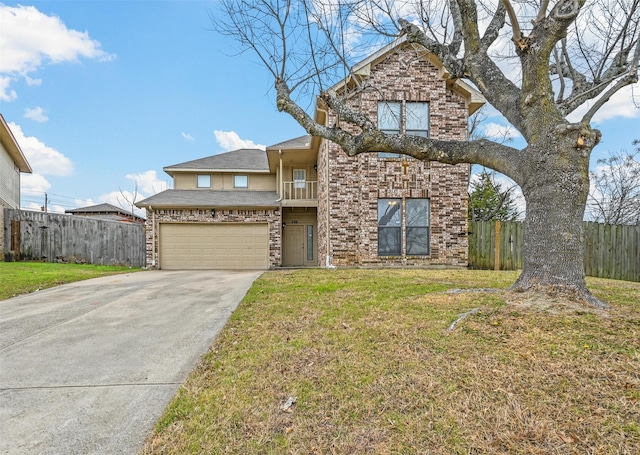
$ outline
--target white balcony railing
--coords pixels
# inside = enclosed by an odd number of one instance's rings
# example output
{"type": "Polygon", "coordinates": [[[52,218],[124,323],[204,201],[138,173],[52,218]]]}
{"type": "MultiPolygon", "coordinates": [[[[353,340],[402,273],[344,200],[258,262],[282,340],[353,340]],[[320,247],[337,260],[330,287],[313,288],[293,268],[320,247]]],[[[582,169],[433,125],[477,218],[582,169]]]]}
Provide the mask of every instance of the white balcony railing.
{"type": "Polygon", "coordinates": [[[283,183],[282,199],[289,200],[312,200],[317,199],[317,181],[287,181],[283,183]]]}

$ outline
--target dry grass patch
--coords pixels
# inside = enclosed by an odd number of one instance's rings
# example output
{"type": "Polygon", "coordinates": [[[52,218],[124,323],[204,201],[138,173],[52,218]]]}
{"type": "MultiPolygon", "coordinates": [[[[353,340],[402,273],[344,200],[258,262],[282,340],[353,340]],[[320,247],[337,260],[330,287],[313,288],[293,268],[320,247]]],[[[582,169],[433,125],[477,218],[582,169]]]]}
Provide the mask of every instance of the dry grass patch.
{"type": "Polygon", "coordinates": [[[581,308],[561,308],[507,303],[509,293],[446,293],[450,288],[507,287],[517,276],[509,272],[405,270],[302,270],[265,273],[254,285],[213,346],[167,410],[143,449],[143,453],[328,454],[456,454],[480,453],[635,454],[640,452],[640,284],[605,280],[590,280],[594,293],[614,306],[606,317],[581,308]],[[445,329],[462,313],[478,306],[482,309],[461,322],[449,335],[445,329]],[[280,407],[291,396],[297,402],[285,412],[280,407]]]}

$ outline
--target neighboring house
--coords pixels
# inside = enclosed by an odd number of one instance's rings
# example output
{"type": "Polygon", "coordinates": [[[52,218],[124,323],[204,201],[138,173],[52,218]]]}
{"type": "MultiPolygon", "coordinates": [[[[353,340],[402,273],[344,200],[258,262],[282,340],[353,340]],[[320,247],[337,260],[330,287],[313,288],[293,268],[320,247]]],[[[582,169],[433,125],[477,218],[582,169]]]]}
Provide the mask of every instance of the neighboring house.
{"type": "MultiPolygon", "coordinates": [[[[259,150],[237,150],[163,168],[174,179],[174,187],[135,204],[147,210],[147,264],[165,269],[302,267],[309,266],[467,266],[467,193],[469,165],[445,165],[435,162],[424,162],[405,157],[371,153],[349,158],[336,144],[315,137],[303,136],[259,150]]],[[[359,91],[350,98],[384,131],[447,139],[468,140],[468,116],[485,103],[480,93],[461,81],[448,79],[446,72],[436,58],[422,48],[400,41],[384,48],[355,67],[356,77],[367,80],[370,90],[359,91]]],[[[317,106],[315,118],[326,124],[336,124],[338,120],[322,106],[317,106]]],[[[353,81],[346,81],[333,88],[337,91],[349,89],[353,81]]]]}
{"type": "Polygon", "coordinates": [[[3,209],[7,208],[20,209],[20,173],[31,173],[32,170],[3,117],[0,113],[0,261],[4,256],[4,240],[7,230],[4,225],[4,218],[3,209]]]}
{"type": "Polygon", "coordinates": [[[145,223],[145,219],[126,210],[107,203],[95,205],[81,208],[65,210],[65,213],[67,213],[78,216],[82,216],[101,219],[105,220],[125,222],[135,222],[143,224],[145,223]]]}

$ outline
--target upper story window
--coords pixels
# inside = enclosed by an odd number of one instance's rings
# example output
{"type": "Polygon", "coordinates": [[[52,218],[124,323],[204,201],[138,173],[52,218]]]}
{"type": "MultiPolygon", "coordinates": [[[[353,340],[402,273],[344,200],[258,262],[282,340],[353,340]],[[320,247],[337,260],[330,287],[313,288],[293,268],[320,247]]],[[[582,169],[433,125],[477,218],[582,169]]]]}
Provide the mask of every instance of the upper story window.
{"type": "Polygon", "coordinates": [[[406,114],[406,127],[405,132],[407,135],[420,136],[425,138],[429,137],[429,104],[424,102],[408,102],[405,104],[406,114]]]}
{"type": "MultiPolygon", "coordinates": [[[[378,103],[378,129],[385,134],[404,134],[425,137],[429,137],[429,103],[423,102],[405,102],[407,103],[382,101],[378,103]]],[[[382,158],[398,158],[402,155],[391,153],[381,152],[377,155],[382,158]]]]}
{"type": "Polygon", "coordinates": [[[293,176],[294,188],[299,189],[305,189],[306,187],[306,170],[304,169],[294,169],[293,172],[293,176]]]}
{"type": "Polygon", "coordinates": [[[234,178],[234,188],[248,188],[248,176],[246,175],[235,175],[234,178]]]}
{"type": "Polygon", "coordinates": [[[198,174],[197,177],[197,188],[211,188],[211,175],[207,174],[198,174]]]}

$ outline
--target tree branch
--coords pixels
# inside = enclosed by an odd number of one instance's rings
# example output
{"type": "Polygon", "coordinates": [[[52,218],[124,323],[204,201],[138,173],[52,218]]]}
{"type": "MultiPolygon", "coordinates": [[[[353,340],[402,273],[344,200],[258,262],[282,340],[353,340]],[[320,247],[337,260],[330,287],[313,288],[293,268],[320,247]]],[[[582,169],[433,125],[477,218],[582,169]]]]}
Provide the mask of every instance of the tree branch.
{"type": "Polygon", "coordinates": [[[502,0],[502,4],[505,8],[510,20],[513,33],[513,37],[512,38],[515,43],[519,46],[523,46],[523,37],[520,28],[516,13],[511,4],[509,0],[502,0]]]}
{"type": "Polygon", "coordinates": [[[485,31],[485,33],[481,40],[481,47],[486,54],[489,48],[495,41],[498,38],[500,30],[503,28],[506,22],[506,9],[504,3],[500,2],[498,5],[490,23],[485,31]]]}
{"type": "Polygon", "coordinates": [[[595,114],[610,98],[614,94],[624,87],[638,82],[638,62],[640,58],[640,45],[636,43],[636,49],[635,54],[630,66],[629,73],[624,77],[620,79],[603,94],[586,113],[581,120],[582,123],[586,122],[590,122],[592,118],[595,114]]]}
{"type": "Polygon", "coordinates": [[[359,127],[363,130],[357,135],[337,126],[328,127],[318,123],[294,102],[290,99],[290,92],[285,81],[279,78],[276,83],[278,109],[291,115],[309,134],[322,137],[339,145],[347,155],[352,156],[369,152],[380,152],[399,153],[424,161],[437,161],[448,164],[471,163],[486,166],[508,175],[517,181],[522,177],[521,154],[517,149],[483,139],[469,142],[463,141],[439,140],[409,135],[388,135],[381,132],[362,114],[343,103],[335,96],[328,94],[323,97],[331,103],[331,107],[341,119],[359,127]]]}

